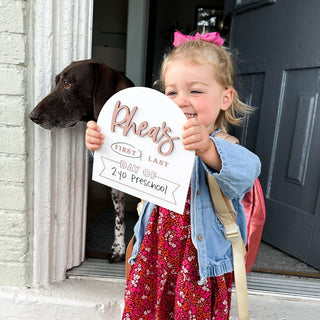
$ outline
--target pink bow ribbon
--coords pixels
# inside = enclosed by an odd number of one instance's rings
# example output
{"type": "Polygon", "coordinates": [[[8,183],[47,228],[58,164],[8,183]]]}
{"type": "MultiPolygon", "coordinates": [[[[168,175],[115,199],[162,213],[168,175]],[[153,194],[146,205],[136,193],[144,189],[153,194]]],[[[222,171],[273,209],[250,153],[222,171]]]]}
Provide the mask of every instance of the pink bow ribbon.
{"type": "Polygon", "coordinates": [[[194,40],[201,39],[201,40],[216,44],[216,45],[221,47],[224,42],[224,41],[220,36],[219,32],[214,32],[203,34],[198,33],[194,36],[185,35],[181,33],[177,30],[174,34],[174,41],[173,43],[174,47],[177,47],[184,43],[188,41],[192,41],[194,40]]]}

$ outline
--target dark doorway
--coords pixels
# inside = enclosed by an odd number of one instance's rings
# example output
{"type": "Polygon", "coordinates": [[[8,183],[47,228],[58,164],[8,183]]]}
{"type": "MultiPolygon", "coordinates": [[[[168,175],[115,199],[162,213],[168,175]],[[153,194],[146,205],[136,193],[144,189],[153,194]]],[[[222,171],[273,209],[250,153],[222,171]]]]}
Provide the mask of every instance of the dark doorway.
{"type": "MultiPolygon", "coordinates": [[[[128,0],[94,0],[92,48],[92,57],[121,72],[125,72],[126,50],[128,0]]],[[[89,168],[87,223],[86,238],[86,258],[90,258],[107,259],[114,239],[114,230],[115,214],[111,197],[110,188],[92,180],[92,162],[93,160],[90,154],[89,168]]],[[[126,211],[125,222],[127,228],[126,237],[127,244],[133,233],[133,225],[137,219],[136,206],[138,201],[135,197],[126,196],[126,211]]]]}

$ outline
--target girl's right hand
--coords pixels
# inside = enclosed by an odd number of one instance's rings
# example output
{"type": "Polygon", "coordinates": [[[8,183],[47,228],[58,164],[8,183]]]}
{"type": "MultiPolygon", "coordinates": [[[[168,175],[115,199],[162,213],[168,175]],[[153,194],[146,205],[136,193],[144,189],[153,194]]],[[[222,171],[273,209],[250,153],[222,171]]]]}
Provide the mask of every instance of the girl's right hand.
{"type": "Polygon", "coordinates": [[[90,151],[95,151],[99,149],[102,145],[104,141],[104,136],[101,132],[100,134],[100,128],[95,121],[89,121],[87,124],[86,134],[85,138],[85,142],[87,147],[90,151]]]}

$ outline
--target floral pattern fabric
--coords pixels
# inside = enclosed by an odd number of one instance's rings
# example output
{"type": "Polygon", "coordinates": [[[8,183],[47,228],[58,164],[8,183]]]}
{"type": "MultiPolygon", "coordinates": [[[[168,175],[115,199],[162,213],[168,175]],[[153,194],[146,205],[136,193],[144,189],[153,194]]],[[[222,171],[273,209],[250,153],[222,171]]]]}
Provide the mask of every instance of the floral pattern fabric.
{"type": "Polygon", "coordinates": [[[190,192],[189,192],[183,216],[158,206],[156,206],[152,213],[140,250],[136,263],[132,267],[127,282],[125,294],[125,305],[122,320],[168,320],[172,319],[177,320],[197,319],[206,320],[228,320],[230,311],[233,274],[228,273],[219,277],[208,278],[203,285],[198,285],[199,275],[197,257],[197,251],[191,240],[190,209],[190,192]]]}

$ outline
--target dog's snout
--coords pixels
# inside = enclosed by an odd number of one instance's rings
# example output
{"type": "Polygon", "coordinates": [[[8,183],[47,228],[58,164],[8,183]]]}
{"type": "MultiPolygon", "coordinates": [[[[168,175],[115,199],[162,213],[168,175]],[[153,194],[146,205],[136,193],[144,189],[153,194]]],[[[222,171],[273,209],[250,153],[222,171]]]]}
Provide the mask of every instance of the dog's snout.
{"type": "Polygon", "coordinates": [[[29,118],[34,122],[38,122],[37,121],[39,118],[39,113],[34,110],[29,114],[29,118]]]}

